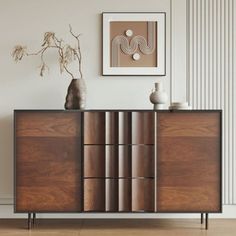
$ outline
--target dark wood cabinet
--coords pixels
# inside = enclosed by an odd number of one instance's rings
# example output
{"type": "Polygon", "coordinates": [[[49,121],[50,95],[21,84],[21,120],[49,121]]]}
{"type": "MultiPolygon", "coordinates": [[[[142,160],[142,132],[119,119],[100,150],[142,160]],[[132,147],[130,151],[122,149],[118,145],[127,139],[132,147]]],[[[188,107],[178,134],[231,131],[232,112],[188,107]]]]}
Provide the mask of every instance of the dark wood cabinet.
{"type": "Polygon", "coordinates": [[[15,115],[15,212],[39,213],[44,212],[148,212],[197,212],[202,213],[221,212],[221,111],[163,111],[141,110],[98,110],[70,111],[50,110],[46,111],[32,110],[16,110],[15,115]]]}

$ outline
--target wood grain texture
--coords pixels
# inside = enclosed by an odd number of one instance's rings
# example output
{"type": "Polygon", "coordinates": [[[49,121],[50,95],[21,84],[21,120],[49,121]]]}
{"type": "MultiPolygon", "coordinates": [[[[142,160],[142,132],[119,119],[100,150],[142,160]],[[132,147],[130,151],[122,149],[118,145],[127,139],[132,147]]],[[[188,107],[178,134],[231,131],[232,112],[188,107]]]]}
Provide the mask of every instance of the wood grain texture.
{"type": "Polygon", "coordinates": [[[15,152],[16,158],[16,187],[15,191],[16,199],[16,212],[76,212],[81,210],[81,175],[80,134],[79,132],[80,128],[79,115],[75,113],[49,112],[16,112],[16,148],[15,152]]]}
{"type": "Polygon", "coordinates": [[[154,180],[152,179],[132,179],[132,211],[154,211],[154,180]]]}
{"type": "Polygon", "coordinates": [[[16,153],[17,157],[16,166],[16,211],[33,211],[37,212],[44,211],[49,211],[53,212],[60,211],[81,211],[81,175],[80,177],[81,169],[78,139],[70,138],[34,138],[24,137],[22,138],[18,138],[18,143],[16,153]]]}
{"type": "Polygon", "coordinates": [[[157,199],[158,202],[157,209],[158,212],[211,212],[216,212],[221,210],[219,204],[220,200],[219,191],[210,184],[206,186],[206,185],[198,187],[190,186],[192,187],[179,187],[181,186],[173,187],[159,187],[157,199]]]}
{"type": "MultiPolygon", "coordinates": [[[[41,186],[21,187],[21,186],[17,187],[16,210],[18,212],[75,212],[81,212],[81,202],[80,198],[79,185],[75,186],[66,185],[62,183],[56,185],[50,186],[41,186]]],[[[32,182],[33,184],[33,179],[32,182]]]]}
{"type": "Polygon", "coordinates": [[[220,149],[219,137],[187,137],[189,136],[184,137],[184,136],[180,137],[172,136],[174,137],[168,136],[162,136],[160,140],[161,140],[161,145],[157,144],[158,146],[158,152],[162,157],[162,161],[177,161],[175,162],[182,161],[203,161],[201,162],[208,161],[215,161],[216,158],[215,155],[219,155],[220,149]],[[209,155],[208,152],[213,153],[215,154],[213,155],[209,155]],[[197,154],[200,149],[202,151],[197,154]],[[174,146],[174,148],[171,147],[174,146]]]}
{"type": "Polygon", "coordinates": [[[219,137],[220,117],[220,112],[201,112],[203,113],[187,112],[176,113],[172,113],[158,113],[158,123],[159,128],[158,132],[159,132],[161,136],[178,136],[176,137],[185,136],[189,137],[196,136],[204,137],[208,136],[219,137]]]}
{"type": "Polygon", "coordinates": [[[84,149],[84,177],[105,177],[105,146],[101,145],[97,146],[98,145],[94,145],[86,146],[85,144],[84,149]]]}
{"type": "Polygon", "coordinates": [[[84,112],[84,144],[105,144],[105,123],[106,113],[104,112],[84,112]]]}
{"type": "Polygon", "coordinates": [[[58,161],[64,162],[79,158],[80,143],[80,139],[77,137],[59,137],[61,138],[53,137],[16,137],[16,160],[23,163],[18,163],[23,165],[25,162],[29,162],[36,163],[39,161],[43,161],[48,162],[53,161],[57,161],[56,156],[59,156],[58,161]]]}
{"type": "Polygon", "coordinates": [[[159,182],[158,186],[160,187],[165,186],[169,186],[174,187],[183,186],[187,187],[196,186],[200,187],[203,186],[208,186],[210,185],[219,192],[219,185],[220,179],[219,174],[219,168],[218,164],[214,161],[208,161],[203,163],[206,165],[203,165],[202,161],[192,161],[181,162],[180,166],[179,162],[172,161],[174,162],[159,162],[158,170],[159,182]],[[179,166],[176,168],[177,164],[179,166]]]}
{"type": "Polygon", "coordinates": [[[135,144],[154,144],[154,112],[132,112],[132,143],[135,144]]]}
{"type": "Polygon", "coordinates": [[[72,137],[81,135],[80,128],[80,113],[71,112],[67,112],[69,113],[57,111],[59,112],[49,111],[45,112],[31,111],[23,112],[25,111],[19,111],[15,113],[16,122],[16,136],[18,137],[22,136],[41,137],[72,137]]]}
{"type": "Polygon", "coordinates": [[[218,112],[207,113],[194,113],[183,112],[181,113],[162,113],[158,114],[157,129],[157,192],[157,211],[166,212],[176,211],[180,212],[215,211],[220,211],[220,154],[220,117],[218,112]]]}
{"type": "Polygon", "coordinates": [[[88,211],[101,212],[105,211],[105,179],[84,179],[84,211],[88,211]]]}
{"type": "Polygon", "coordinates": [[[154,146],[132,146],[132,177],[154,177],[154,146]]]}

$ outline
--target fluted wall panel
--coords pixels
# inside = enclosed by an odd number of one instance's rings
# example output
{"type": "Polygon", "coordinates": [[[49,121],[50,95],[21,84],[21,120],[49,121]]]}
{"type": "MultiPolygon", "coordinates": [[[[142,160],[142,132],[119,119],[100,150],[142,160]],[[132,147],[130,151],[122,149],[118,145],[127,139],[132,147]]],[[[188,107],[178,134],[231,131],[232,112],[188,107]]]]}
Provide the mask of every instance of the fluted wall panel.
{"type": "Polygon", "coordinates": [[[186,84],[187,92],[187,99],[194,109],[223,109],[223,199],[223,204],[236,204],[236,180],[235,142],[235,113],[236,107],[234,90],[235,86],[234,77],[234,68],[235,64],[234,59],[235,50],[234,46],[235,36],[234,28],[235,12],[234,0],[186,0],[187,32],[187,80],[186,84]]]}

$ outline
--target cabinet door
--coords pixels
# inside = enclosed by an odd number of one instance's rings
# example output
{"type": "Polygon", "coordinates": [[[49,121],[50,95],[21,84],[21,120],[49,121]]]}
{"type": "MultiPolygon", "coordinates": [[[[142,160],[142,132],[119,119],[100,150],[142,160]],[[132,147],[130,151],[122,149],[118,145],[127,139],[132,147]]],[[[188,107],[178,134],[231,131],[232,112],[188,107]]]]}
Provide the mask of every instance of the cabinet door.
{"type": "Polygon", "coordinates": [[[158,212],[217,212],[221,211],[221,138],[221,112],[193,112],[187,111],[185,112],[160,112],[157,116],[157,161],[156,204],[158,212]]]}
{"type": "Polygon", "coordinates": [[[80,112],[48,111],[16,111],[15,115],[15,212],[76,212],[81,210],[81,179],[80,130],[80,112]]]}

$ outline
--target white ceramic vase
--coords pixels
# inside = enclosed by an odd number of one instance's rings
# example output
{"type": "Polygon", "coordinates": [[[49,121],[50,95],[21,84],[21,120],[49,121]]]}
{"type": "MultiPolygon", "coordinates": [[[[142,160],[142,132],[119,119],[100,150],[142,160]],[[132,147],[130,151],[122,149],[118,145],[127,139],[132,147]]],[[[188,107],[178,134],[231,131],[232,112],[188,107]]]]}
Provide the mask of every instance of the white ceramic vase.
{"type": "Polygon", "coordinates": [[[155,104],[154,105],[154,110],[158,110],[167,108],[166,107],[166,104],[168,100],[168,96],[166,92],[165,92],[163,88],[162,83],[158,82],[159,83],[155,83],[155,87],[154,91],[150,94],[150,98],[149,96],[151,103],[155,104]]]}

